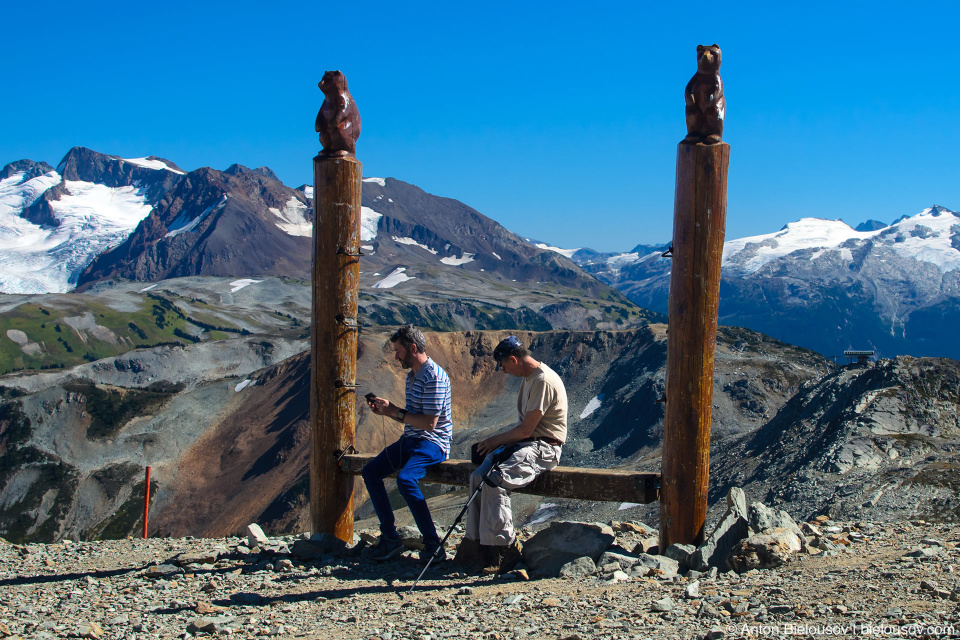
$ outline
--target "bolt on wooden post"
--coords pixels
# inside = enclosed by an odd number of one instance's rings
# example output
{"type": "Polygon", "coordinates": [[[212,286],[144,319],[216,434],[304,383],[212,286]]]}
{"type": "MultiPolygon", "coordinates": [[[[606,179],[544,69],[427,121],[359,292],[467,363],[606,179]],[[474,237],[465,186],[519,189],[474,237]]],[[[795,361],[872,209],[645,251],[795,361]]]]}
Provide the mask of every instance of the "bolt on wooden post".
{"type": "Polygon", "coordinates": [[[730,146],[721,141],[725,104],[719,72],[720,50],[715,46],[698,48],[698,72],[686,87],[688,137],[678,145],[671,274],[669,289],[665,420],[662,464],[660,542],[661,551],[674,543],[698,545],[703,542],[707,507],[715,346],[717,329],[721,265],[725,228],[727,180],[730,146]]]}
{"type": "Polygon", "coordinates": [[[355,390],[358,330],[358,307],[362,165],[355,157],[355,146],[360,127],[359,114],[347,89],[346,80],[339,71],[326,73],[319,85],[325,96],[315,125],[324,149],[314,160],[314,216],[312,282],[311,363],[311,417],[312,437],[310,494],[313,533],[331,533],[345,542],[353,542],[353,476],[339,472],[337,455],[354,444],[355,433],[355,390]]]}

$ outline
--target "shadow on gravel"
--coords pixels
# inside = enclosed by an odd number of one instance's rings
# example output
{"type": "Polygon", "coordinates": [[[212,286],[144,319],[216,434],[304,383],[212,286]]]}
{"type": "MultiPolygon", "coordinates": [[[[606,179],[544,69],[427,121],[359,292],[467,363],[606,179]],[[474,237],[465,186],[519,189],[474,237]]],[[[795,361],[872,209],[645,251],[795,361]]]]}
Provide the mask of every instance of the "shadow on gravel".
{"type": "MultiPolygon", "coordinates": [[[[408,593],[410,584],[398,587],[383,585],[310,591],[299,593],[291,593],[275,596],[264,596],[254,593],[244,592],[235,594],[228,599],[213,600],[212,604],[223,607],[244,606],[255,606],[268,607],[276,603],[288,603],[307,602],[319,600],[337,600],[365,594],[391,594],[396,596],[399,602],[408,593]]],[[[411,596],[428,592],[442,591],[476,585],[476,581],[472,579],[465,579],[459,582],[446,582],[442,585],[432,585],[418,584],[416,589],[411,596]]]]}
{"type": "Polygon", "coordinates": [[[82,579],[86,577],[92,577],[98,579],[102,579],[124,574],[142,571],[143,567],[136,568],[119,569],[107,571],[93,571],[89,572],[46,575],[39,575],[24,577],[0,579],[0,587],[20,585],[37,584],[66,581],[82,579]]]}

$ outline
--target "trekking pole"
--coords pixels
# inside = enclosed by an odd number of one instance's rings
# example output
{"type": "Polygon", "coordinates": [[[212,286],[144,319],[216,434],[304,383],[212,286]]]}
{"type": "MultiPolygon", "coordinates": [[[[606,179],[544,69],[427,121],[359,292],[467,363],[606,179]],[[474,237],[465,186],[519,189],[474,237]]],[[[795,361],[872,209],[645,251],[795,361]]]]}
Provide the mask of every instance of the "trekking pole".
{"type": "MultiPolygon", "coordinates": [[[[513,454],[520,447],[515,444],[511,446],[507,446],[493,457],[493,463],[490,469],[483,475],[483,480],[474,491],[458,515],[442,540],[413,584],[406,593],[412,593],[417,585],[431,565],[434,560],[442,553],[446,542],[485,484],[490,484],[494,486],[489,479],[489,474],[498,469],[499,465],[513,454]]],[[[398,594],[402,600],[404,594],[402,591],[398,591],[398,594]]]]}
{"type": "MultiPolygon", "coordinates": [[[[475,490],[456,518],[444,537],[411,587],[406,591],[411,594],[432,563],[443,551],[446,542],[467,511],[474,500],[480,492],[484,483],[480,483],[475,490]]],[[[398,592],[401,598],[403,597],[403,592],[398,592]]]]}

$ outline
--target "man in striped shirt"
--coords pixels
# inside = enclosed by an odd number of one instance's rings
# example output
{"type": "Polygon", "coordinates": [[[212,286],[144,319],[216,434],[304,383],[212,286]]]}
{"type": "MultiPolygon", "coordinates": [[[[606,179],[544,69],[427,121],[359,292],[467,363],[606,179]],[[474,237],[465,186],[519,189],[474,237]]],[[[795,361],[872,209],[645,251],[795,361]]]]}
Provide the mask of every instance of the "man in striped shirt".
{"type": "MultiPolygon", "coordinates": [[[[426,355],[425,338],[419,329],[409,325],[397,330],[391,338],[396,358],[404,369],[409,369],[406,380],[405,407],[401,408],[386,399],[373,397],[367,401],[374,414],[390,417],[404,424],[404,432],[399,440],[386,448],[363,468],[362,475],[369,495],[380,522],[381,536],[370,557],[375,560],[385,560],[400,554],[403,549],[383,479],[397,472],[397,488],[404,498],[422,535],[425,548],[421,553],[421,560],[426,561],[437,551],[440,541],[426,502],[419,488],[419,481],[425,476],[427,467],[448,459],[452,434],[450,381],[445,371],[426,355]]],[[[446,556],[441,552],[437,559],[442,559],[446,556]]]]}

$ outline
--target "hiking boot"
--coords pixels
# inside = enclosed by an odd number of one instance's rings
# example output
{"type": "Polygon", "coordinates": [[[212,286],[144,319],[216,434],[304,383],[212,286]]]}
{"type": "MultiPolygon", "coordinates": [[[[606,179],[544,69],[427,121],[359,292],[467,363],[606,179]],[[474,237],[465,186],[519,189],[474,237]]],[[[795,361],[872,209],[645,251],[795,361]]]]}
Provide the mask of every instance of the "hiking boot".
{"type": "Polygon", "coordinates": [[[445,561],[447,558],[446,552],[436,544],[426,544],[423,550],[420,552],[419,557],[420,562],[425,564],[429,562],[431,558],[436,554],[436,557],[433,558],[433,563],[445,561]]]}
{"type": "Polygon", "coordinates": [[[510,571],[519,563],[522,558],[522,549],[519,541],[515,539],[509,546],[498,546],[490,547],[490,558],[486,566],[481,571],[481,575],[498,575],[506,573],[510,571]]]}
{"type": "Polygon", "coordinates": [[[478,572],[481,567],[481,546],[478,540],[464,537],[457,549],[453,562],[460,565],[468,567],[477,567],[478,572]]]}
{"type": "Polygon", "coordinates": [[[385,561],[397,556],[404,551],[404,544],[400,538],[390,538],[385,535],[381,535],[377,543],[373,547],[369,558],[376,561],[385,561]]]}

